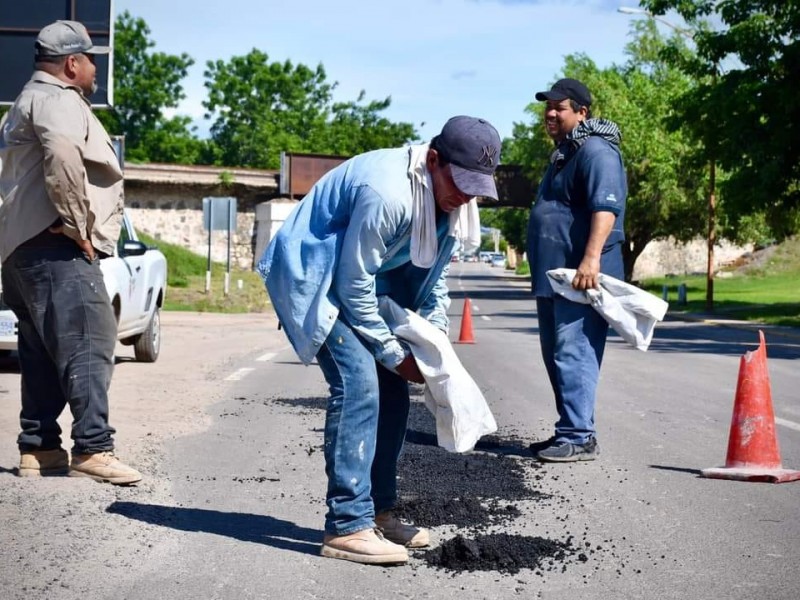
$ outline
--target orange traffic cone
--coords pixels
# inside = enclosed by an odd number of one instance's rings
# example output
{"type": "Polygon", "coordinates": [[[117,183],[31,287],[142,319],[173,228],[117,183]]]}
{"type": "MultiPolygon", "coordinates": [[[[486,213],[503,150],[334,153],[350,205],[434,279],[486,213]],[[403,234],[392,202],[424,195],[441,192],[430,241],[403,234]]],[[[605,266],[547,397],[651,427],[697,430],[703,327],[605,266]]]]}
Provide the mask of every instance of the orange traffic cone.
{"type": "Polygon", "coordinates": [[[747,481],[779,483],[800,480],[800,471],[787,470],[782,468],[775,428],[774,418],[766,356],[764,333],[759,330],[760,340],[759,348],[742,356],[741,360],[725,467],[704,469],[700,472],[703,477],[747,481]]]}
{"type": "Polygon", "coordinates": [[[473,333],[471,310],[471,303],[469,299],[465,297],[459,338],[456,343],[465,344],[475,344],[475,339],[473,333]]]}

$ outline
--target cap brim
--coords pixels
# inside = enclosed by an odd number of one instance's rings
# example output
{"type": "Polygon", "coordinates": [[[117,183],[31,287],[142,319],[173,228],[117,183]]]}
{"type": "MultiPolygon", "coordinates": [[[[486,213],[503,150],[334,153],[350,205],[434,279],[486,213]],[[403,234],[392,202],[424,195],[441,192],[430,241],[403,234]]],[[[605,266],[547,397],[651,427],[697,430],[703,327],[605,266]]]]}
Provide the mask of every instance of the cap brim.
{"type": "Polygon", "coordinates": [[[570,98],[567,95],[557,91],[549,90],[550,91],[536,93],[535,98],[539,101],[560,101],[570,98]]]}
{"type": "Polygon", "coordinates": [[[83,51],[83,53],[90,54],[108,54],[111,52],[111,48],[107,46],[98,46],[94,45],[90,49],[83,51]]]}
{"type": "Polygon", "coordinates": [[[454,182],[459,190],[463,193],[471,197],[486,197],[494,200],[498,200],[498,193],[493,175],[478,172],[465,169],[450,162],[451,171],[454,182]]]}

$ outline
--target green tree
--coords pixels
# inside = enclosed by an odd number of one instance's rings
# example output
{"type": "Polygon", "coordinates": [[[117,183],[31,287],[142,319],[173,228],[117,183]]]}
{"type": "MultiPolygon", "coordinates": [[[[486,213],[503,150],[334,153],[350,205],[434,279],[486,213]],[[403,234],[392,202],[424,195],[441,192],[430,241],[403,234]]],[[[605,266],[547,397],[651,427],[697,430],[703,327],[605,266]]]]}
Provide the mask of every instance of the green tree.
{"type": "MultiPolygon", "coordinates": [[[[481,208],[480,212],[481,226],[496,228],[500,230],[503,238],[520,255],[525,252],[528,217],[529,210],[525,209],[504,207],[495,209],[491,208],[481,208]]],[[[494,249],[494,245],[492,241],[491,246],[492,252],[494,249]]]]}
{"type": "Polygon", "coordinates": [[[695,139],[704,144],[708,157],[716,160],[731,176],[719,186],[724,197],[729,236],[755,222],[765,221],[779,239],[800,231],[800,118],[796,110],[796,83],[800,77],[800,2],[782,0],[643,0],[640,4],[656,16],[674,10],[688,23],[696,50],[696,58],[666,53],[665,58],[699,81],[699,85],[687,91],[676,105],[677,122],[688,127],[695,139]],[[720,26],[710,27],[709,18],[720,26]]]}
{"type": "Polygon", "coordinates": [[[391,99],[375,100],[362,105],[366,94],[362,89],[356,101],[333,104],[332,110],[333,115],[328,128],[327,139],[324,143],[327,153],[349,156],[373,149],[395,147],[419,139],[412,124],[403,122],[394,123],[378,114],[390,107],[391,99]]]}
{"type": "Polygon", "coordinates": [[[598,93],[602,98],[601,110],[605,110],[624,132],[622,145],[629,190],[626,214],[626,240],[623,250],[626,278],[631,280],[636,260],[652,240],[671,238],[685,243],[706,233],[706,193],[708,172],[702,151],[683,128],[674,129],[668,124],[674,115],[674,100],[694,85],[694,80],[664,62],[660,57],[663,48],[670,47],[677,53],[687,53],[683,38],[676,35],[667,40],[660,36],[653,21],[640,21],[633,24],[633,38],[626,48],[628,60],[624,65],[611,68],[606,75],[606,85],[597,82],[598,93]]]}
{"type": "MultiPolygon", "coordinates": [[[[531,115],[531,121],[527,123],[513,123],[512,138],[504,139],[501,155],[503,163],[521,166],[524,175],[534,181],[538,181],[546,170],[550,156],[554,149],[552,140],[548,137],[543,126],[541,116],[541,105],[537,101],[526,106],[525,112],[531,115]]],[[[481,208],[481,225],[498,228],[502,235],[519,255],[527,251],[527,228],[530,208],[509,208],[481,208]]],[[[536,198],[530,198],[531,205],[536,198]]]]}
{"type": "Polygon", "coordinates": [[[392,123],[378,114],[390,106],[390,99],[363,104],[364,92],[353,102],[333,103],[333,92],[337,84],[328,82],[322,63],[313,69],[301,64],[270,62],[268,55],[254,48],[249,54],[232,58],[228,61],[208,61],[205,76],[209,95],[204,105],[213,121],[211,135],[219,150],[216,159],[219,164],[271,168],[279,168],[281,151],[349,155],[382,147],[399,145],[417,138],[413,126],[406,123],[392,123]]]}
{"type": "Polygon", "coordinates": [[[270,63],[267,54],[255,49],[245,56],[236,56],[227,61],[208,61],[205,73],[208,97],[204,105],[213,121],[210,134],[220,150],[216,161],[227,166],[246,166],[275,169],[280,166],[280,151],[311,152],[314,145],[314,138],[325,124],[326,108],[331,101],[332,87],[326,80],[326,74],[321,64],[313,70],[303,65],[293,65],[290,61],[270,63]]]}
{"type": "Polygon", "coordinates": [[[155,44],[150,38],[150,30],[145,21],[125,11],[118,16],[115,23],[114,54],[114,107],[106,111],[99,111],[98,116],[111,135],[125,135],[126,158],[135,161],[194,163],[200,159],[206,143],[195,137],[190,129],[190,118],[181,116],[169,118],[164,115],[165,109],[175,108],[185,95],[181,82],[194,61],[185,53],[179,56],[151,51],[155,44]]]}
{"type": "MultiPolygon", "coordinates": [[[[581,79],[593,92],[592,116],[607,118],[617,123],[622,131],[622,148],[629,187],[626,211],[626,241],[623,247],[626,278],[631,280],[636,261],[650,241],[671,237],[686,242],[704,232],[703,206],[703,184],[705,176],[702,159],[684,132],[670,130],[666,122],[671,114],[673,100],[692,84],[692,79],[669,67],[659,57],[660,49],[668,43],[659,35],[652,22],[634,23],[634,38],[626,50],[628,61],[624,64],[600,70],[592,60],[582,54],[570,55],[565,58],[563,76],[581,79]]],[[[525,109],[533,118],[530,125],[515,124],[514,138],[507,143],[507,156],[525,166],[528,173],[538,179],[544,172],[554,146],[543,131],[543,104],[534,102],[525,109]]],[[[677,51],[684,51],[678,38],[668,42],[677,46],[677,51]]]]}

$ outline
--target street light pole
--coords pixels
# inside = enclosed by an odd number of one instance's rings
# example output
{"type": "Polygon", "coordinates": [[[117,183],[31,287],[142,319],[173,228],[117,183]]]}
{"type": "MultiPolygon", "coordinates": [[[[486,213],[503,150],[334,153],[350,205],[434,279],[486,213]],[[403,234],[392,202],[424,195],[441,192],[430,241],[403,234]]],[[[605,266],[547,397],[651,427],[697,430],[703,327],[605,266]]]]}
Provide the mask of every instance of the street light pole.
{"type": "MultiPolygon", "coordinates": [[[[714,272],[715,258],[714,251],[716,239],[716,170],[715,149],[707,148],[709,152],[709,186],[707,202],[708,223],[707,238],[706,302],[706,310],[711,313],[714,309],[714,272]]],[[[620,6],[617,10],[621,13],[632,15],[641,15],[661,23],[693,41],[694,36],[691,31],[681,28],[666,20],[644,9],[620,6]]],[[[716,86],[717,66],[715,64],[712,79],[712,86],[716,86]]]]}

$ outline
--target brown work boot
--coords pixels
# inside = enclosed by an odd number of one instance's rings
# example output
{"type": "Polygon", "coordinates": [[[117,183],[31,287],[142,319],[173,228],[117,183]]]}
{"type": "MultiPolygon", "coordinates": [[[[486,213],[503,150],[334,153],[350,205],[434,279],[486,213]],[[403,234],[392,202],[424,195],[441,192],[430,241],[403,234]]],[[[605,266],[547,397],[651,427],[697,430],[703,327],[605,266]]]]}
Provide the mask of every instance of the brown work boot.
{"type": "Polygon", "coordinates": [[[43,450],[21,451],[19,469],[17,474],[21,477],[31,477],[61,475],[67,474],[69,467],[69,462],[67,452],[61,448],[47,450],[43,450]]]}
{"type": "Polygon", "coordinates": [[[73,454],[70,469],[69,476],[80,477],[88,477],[100,482],[107,482],[117,485],[128,485],[136,483],[142,479],[141,473],[121,462],[111,450],[94,454],[73,454]]]}
{"type": "Polygon", "coordinates": [[[326,557],[342,559],[364,564],[394,564],[407,562],[409,558],[407,550],[402,546],[391,542],[385,539],[379,530],[370,528],[350,534],[339,536],[325,535],[321,551],[321,555],[326,557]]]}
{"type": "Polygon", "coordinates": [[[375,517],[376,526],[383,534],[385,538],[397,544],[411,548],[418,548],[428,546],[430,542],[429,530],[404,523],[394,515],[393,511],[383,511],[375,517]]]}

